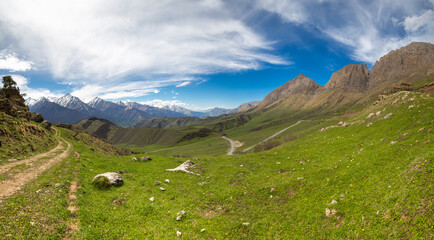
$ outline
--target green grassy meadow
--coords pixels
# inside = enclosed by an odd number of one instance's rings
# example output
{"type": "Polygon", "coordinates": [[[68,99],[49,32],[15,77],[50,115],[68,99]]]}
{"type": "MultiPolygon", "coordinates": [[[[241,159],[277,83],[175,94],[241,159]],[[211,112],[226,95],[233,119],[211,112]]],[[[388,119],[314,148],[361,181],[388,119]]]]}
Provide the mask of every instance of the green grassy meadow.
{"type": "MultiPolygon", "coordinates": [[[[212,138],[183,145],[185,151],[154,152],[150,162],[131,161],[132,156],[108,156],[91,149],[67,130],[62,131],[63,135],[81,155],[78,159],[68,158],[25,188],[22,194],[2,203],[0,225],[1,238],[22,239],[29,237],[43,239],[60,239],[66,236],[66,223],[70,217],[80,220],[80,229],[70,236],[76,239],[175,239],[179,230],[186,239],[432,239],[434,234],[433,201],[434,157],[433,136],[434,114],[432,97],[426,94],[401,92],[389,96],[378,104],[350,114],[307,122],[290,129],[281,136],[282,145],[268,151],[241,155],[223,156],[229,146],[225,140],[212,138]],[[102,190],[91,184],[95,174],[110,172],[123,171],[124,185],[102,190]],[[66,191],[69,183],[75,176],[82,184],[77,193],[79,210],[73,217],[66,210],[66,191]],[[182,172],[168,172],[164,170],[176,167],[189,158],[196,163],[199,176],[182,172]],[[208,141],[214,141],[221,154],[207,150],[208,141]],[[336,125],[341,120],[352,125],[345,127],[333,127],[320,132],[319,129],[336,125]],[[172,153],[185,154],[192,150],[191,158],[172,157],[172,153]],[[176,221],[177,213],[184,209],[187,213],[180,221],[176,221]],[[285,136],[294,136],[296,140],[284,141],[285,136]],[[366,119],[369,114],[379,111],[379,115],[366,119]],[[54,187],[54,183],[65,184],[58,188],[54,187]],[[37,189],[43,189],[43,194],[36,194],[37,189]]],[[[230,138],[248,142],[254,135],[274,133],[276,128],[248,133],[243,140],[242,132],[236,129],[227,133],[230,138]]]]}

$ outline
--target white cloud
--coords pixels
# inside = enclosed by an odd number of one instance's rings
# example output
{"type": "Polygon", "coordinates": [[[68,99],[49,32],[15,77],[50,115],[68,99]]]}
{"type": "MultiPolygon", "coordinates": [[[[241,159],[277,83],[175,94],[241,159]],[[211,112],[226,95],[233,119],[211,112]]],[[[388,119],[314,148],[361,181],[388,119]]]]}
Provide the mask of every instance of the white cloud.
{"type": "Polygon", "coordinates": [[[404,27],[405,30],[410,33],[420,31],[424,31],[424,32],[428,31],[432,33],[434,33],[434,13],[432,10],[429,10],[425,11],[420,15],[411,16],[406,18],[405,19],[403,23],[404,27]]]}
{"type": "Polygon", "coordinates": [[[21,71],[26,71],[32,69],[32,65],[34,63],[30,61],[20,60],[17,56],[16,58],[16,54],[10,53],[6,53],[5,51],[1,51],[3,52],[0,52],[0,69],[2,69],[7,70],[12,72],[21,71]]]}
{"type": "Polygon", "coordinates": [[[193,104],[188,104],[179,100],[168,100],[154,99],[154,100],[139,102],[139,103],[148,105],[161,108],[168,106],[171,107],[182,107],[190,110],[197,111],[203,111],[207,110],[212,109],[212,107],[200,108],[193,104]]]}
{"type": "Polygon", "coordinates": [[[44,66],[57,78],[78,79],[86,78],[93,82],[106,82],[112,79],[118,79],[128,75],[137,75],[152,78],[155,74],[178,75],[206,74],[224,71],[235,71],[260,68],[262,63],[281,64],[288,64],[284,59],[265,53],[272,48],[270,43],[233,16],[228,14],[222,1],[212,0],[189,1],[185,0],[170,0],[166,1],[154,0],[111,1],[99,0],[90,1],[86,0],[68,1],[54,0],[38,1],[16,0],[5,0],[0,2],[0,24],[2,34],[6,34],[13,40],[0,45],[11,45],[44,66]]]}
{"type": "Polygon", "coordinates": [[[191,81],[185,81],[187,82],[183,82],[175,86],[178,87],[183,87],[191,84],[191,81]]]}
{"type": "Polygon", "coordinates": [[[150,105],[152,106],[161,108],[167,106],[173,106],[188,107],[188,104],[185,103],[179,100],[167,100],[155,99],[149,101],[139,102],[142,104],[150,105]]]}
{"type": "Polygon", "coordinates": [[[34,99],[38,99],[42,97],[51,98],[56,97],[60,97],[64,94],[57,92],[53,92],[47,89],[41,88],[32,88],[28,86],[29,84],[29,80],[23,76],[14,74],[12,75],[11,75],[13,79],[17,84],[17,85],[20,89],[20,93],[24,93],[29,97],[34,99]]]}

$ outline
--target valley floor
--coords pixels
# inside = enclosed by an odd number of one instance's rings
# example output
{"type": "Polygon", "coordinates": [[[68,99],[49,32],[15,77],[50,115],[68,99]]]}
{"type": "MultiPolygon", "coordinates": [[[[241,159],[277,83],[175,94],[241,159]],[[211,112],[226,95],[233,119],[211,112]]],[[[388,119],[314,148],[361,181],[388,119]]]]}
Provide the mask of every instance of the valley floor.
{"type": "MultiPolygon", "coordinates": [[[[390,96],[375,105],[371,105],[359,112],[328,120],[301,123],[282,134],[280,141],[298,131],[297,138],[287,141],[280,146],[264,152],[226,156],[206,156],[206,149],[199,149],[198,157],[190,159],[197,164],[196,170],[200,175],[164,171],[176,167],[188,159],[154,154],[150,162],[131,161],[132,156],[108,156],[73,136],[69,130],[62,129],[62,137],[71,144],[69,155],[22,188],[18,193],[0,204],[0,239],[65,239],[174,239],[180,232],[185,239],[374,239],[395,238],[431,239],[434,235],[433,202],[433,172],[434,150],[433,146],[434,102],[430,95],[416,93],[402,92],[390,96]],[[122,171],[123,186],[101,190],[92,184],[93,177],[99,173],[122,171]],[[177,222],[177,213],[183,210],[187,213],[177,222]]],[[[252,140],[234,134],[227,137],[249,143],[238,149],[245,149],[264,137],[257,137],[252,140]]],[[[227,141],[219,137],[224,154],[228,147],[227,141]]],[[[272,128],[266,136],[270,136],[279,129],[272,128]]]]}

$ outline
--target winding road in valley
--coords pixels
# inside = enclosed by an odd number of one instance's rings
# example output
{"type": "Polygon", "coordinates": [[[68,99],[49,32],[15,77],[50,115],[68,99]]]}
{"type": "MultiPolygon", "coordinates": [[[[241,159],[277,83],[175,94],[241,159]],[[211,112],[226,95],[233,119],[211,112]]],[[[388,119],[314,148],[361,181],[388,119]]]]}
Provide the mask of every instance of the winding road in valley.
{"type": "Polygon", "coordinates": [[[243,150],[243,152],[246,152],[250,150],[256,146],[265,142],[272,139],[277,136],[289,129],[299,124],[305,120],[301,120],[296,123],[279,131],[267,138],[258,143],[251,146],[243,150]]]}
{"type": "Polygon", "coordinates": [[[233,141],[233,140],[226,137],[227,136],[222,136],[222,138],[230,142],[231,147],[230,148],[227,153],[227,155],[233,155],[233,153],[235,149],[235,141],[233,141]]]}
{"type": "Polygon", "coordinates": [[[55,128],[53,128],[56,132],[56,137],[58,141],[58,145],[49,151],[44,153],[39,154],[30,158],[6,164],[0,166],[0,177],[5,177],[6,179],[0,182],[0,202],[8,198],[17,192],[25,185],[39,176],[40,174],[49,169],[55,164],[66,158],[70,153],[72,145],[64,139],[60,137],[59,131],[55,128]]]}

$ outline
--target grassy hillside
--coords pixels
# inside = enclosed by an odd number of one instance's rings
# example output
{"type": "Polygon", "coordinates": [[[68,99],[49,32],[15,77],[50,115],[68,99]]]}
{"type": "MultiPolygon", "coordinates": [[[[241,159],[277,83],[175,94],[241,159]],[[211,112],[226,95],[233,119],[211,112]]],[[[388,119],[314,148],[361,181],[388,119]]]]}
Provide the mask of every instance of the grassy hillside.
{"type": "Polygon", "coordinates": [[[54,131],[50,131],[46,129],[40,124],[28,121],[28,120],[20,118],[14,118],[0,111],[0,164],[6,164],[8,159],[22,159],[40,152],[44,152],[58,144],[54,137],[54,131]]]}
{"type": "Polygon", "coordinates": [[[387,97],[381,101],[360,111],[331,119],[314,119],[320,123],[303,125],[297,125],[298,137],[269,151],[243,155],[208,157],[193,159],[201,175],[164,171],[175,167],[187,159],[153,155],[150,162],[131,161],[131,157],[107,156],[89,146],[89,142],[75,137],[75,133],[63,129],[63,135],[81,156],[68,158],[25,188],[21,194],[2,203],[0,225],[0,238],[62,238],[69,235],[77,239],[174,239],[178,230],[183,238],[194,239],[368,239],[400,238],[429,239],[434,235],[433,207],[432,203],[434,190],[432,185],[434,153],[432,128],[434,121],[434,100],[428,94],[401,92],[387,97]],[[95,175],[109,171],[123,171],[124,185],[104,190],[96,188],[91,182],[95,175]],[[78,213],[70,215],[66,210],[66,191],[74,178],[80,182],[77,197],[78,213]],[[79,221],[79,229],[66,233],[67,223],[71,218],[79,221]],[[177,213],[184,209],[187,213],[180,221],[176,220],[177,213]],[[336,126],[340,120],[350,126],[336,126]]]}

